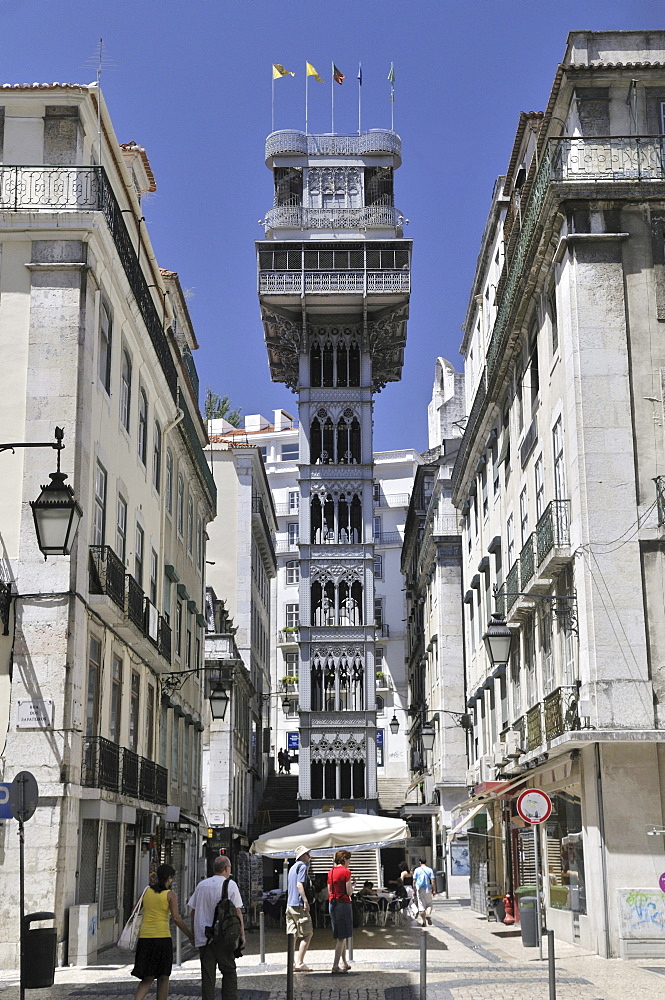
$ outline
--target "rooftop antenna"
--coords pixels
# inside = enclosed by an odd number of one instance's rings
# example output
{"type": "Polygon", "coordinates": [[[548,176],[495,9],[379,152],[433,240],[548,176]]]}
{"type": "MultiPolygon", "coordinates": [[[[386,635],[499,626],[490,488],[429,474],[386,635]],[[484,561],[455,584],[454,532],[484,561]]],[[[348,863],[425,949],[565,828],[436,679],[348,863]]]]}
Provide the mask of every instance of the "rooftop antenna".
{"type": "Polygon", "coordinates": [[[98,143],[98,155],[99,165],[102,166],[101,103],[101,78],[103,69],[111,69],[115,67],[114,63],[108,56],[105,49],[104,43],[102,38],[100,38],[94,54],[87,59],[84,66],[95,66],[95,72],[97,92],[97,121],[98,143]]]}

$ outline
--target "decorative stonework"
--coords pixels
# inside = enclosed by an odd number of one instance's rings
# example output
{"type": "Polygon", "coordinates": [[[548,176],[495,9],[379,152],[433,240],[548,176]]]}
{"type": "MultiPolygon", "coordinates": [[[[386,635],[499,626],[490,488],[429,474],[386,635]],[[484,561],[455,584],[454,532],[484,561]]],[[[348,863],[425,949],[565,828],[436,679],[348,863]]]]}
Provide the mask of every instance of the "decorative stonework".
{"type": "Polygon", "coordinates": [[[390,381],[400,381],[403,362],[403,354],[406,341],[406,323],[408,316],[408,306],[404,305],[396,309],[387,311],[383,316],[368,323],[368,329],[372,362],[372,379],[375,390],[379,391],[390,381]]]}
{"type": "Polygon", "coordinates": [[[366,742],[364,736],[356,737],[352,735],[342,736],[338,734],[333,737],[328,734],[320,736],[313,736],[311,746],[311,759],[313,763],[340,762],[364,762],[366,755],[366,742]]]}
{"type": "Polygon", "coordinates": [[[365,570],[364,562],[354,565],[349,561],[343,563],[327,561],[322,565],[312,565],[310,572],[310,579],[313,581],[322,581],[333,580],[336,584],[343,581],[348,582],[356,581],[363,582],[365,570]]]}
{"type": "Polygon", "coordinates": [[[312,728],[332,728],[336,730],[341,727],[352,728],[366,727],[367,723],[367,718],[366,714],[358,712],[337,712],[335,713],[328,712],[324,713],[316,713],[312,718],[311,722],[312,728]]]}
{"type": "Polygon", "coordinates": [[[295,392],[299,382],[299,359],[302,337],[302,325],[278,314],[269,312],[263,308],[262,313],[265,335],[265,342],[268,351],[272,380],[284,383],[295,392]]]}

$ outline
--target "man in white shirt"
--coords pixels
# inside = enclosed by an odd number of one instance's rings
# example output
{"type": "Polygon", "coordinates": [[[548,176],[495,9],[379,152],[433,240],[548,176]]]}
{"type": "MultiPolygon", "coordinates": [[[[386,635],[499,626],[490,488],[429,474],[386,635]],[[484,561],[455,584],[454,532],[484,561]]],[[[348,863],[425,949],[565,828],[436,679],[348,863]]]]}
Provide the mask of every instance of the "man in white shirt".
{"type": "Polygon", "coordinates": [[[433,870],[427,865],[423,859],[420,859],[418,867],[414,869],[413,878],[417,901],[419,915],[422,922],[422,926],[432,925],[431,915],[433,896],[436,894],[434,876],[433,870]]]}
{"type": "Polygon", "coordinates": [[[222,1000],[237,1000],[237,976],[234,952],[208,940],[205,933],[205,926],[212,926],[216,907],[221,897],[224,882],[229,878],[228,897],[235,906],[240,920],[241,934],[239,947],[243,948],[245,944],[245,935],[242,909],[243,903],[237,885],[231,878],[231,862],[228,856],[218,856],[213,861],[213,876],[202,881],[197,885],[188,903],[191,909],[191,922],[194,944],[199,950],[202,981],[202,1000],[213,1000],[217,967],[222,975],[222,1000]]]}

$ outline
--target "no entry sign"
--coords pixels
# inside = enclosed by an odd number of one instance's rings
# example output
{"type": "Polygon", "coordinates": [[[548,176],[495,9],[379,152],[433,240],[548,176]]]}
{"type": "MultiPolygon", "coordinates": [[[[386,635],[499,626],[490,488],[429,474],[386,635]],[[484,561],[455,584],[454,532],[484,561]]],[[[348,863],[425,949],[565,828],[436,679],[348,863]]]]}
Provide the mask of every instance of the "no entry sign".
{"type": "Polygon", "coordinates": [[[552,803],[550,797],[543,791],[536,789],[527,789],[519,795],[517,802],[517,811],[520,817],[526,822],[530,824],[539,824],[545,822],[551,814],[552,810],[552,803]]]}

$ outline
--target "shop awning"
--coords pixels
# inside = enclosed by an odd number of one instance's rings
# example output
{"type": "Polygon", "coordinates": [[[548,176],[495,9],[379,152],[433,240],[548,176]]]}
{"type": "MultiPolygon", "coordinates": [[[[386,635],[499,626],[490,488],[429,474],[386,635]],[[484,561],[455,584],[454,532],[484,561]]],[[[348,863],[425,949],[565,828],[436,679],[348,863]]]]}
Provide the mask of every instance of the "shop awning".
{"type": "Polygon", "coordinates": [[[502,798],[526,782],[529,776],[528,771],[513,779],[499,784],[494,787],[468,799],[458,805],[455,810],[466,810],[464,816],[458,819],[448,833],[447,839],[449,843],[459,831],[479,812],[490,802],[498,798],[502,798]]]}
{"type": "Polygon", "coordinates": [[[450,842],[455,838],[456,834],[460,832],[464,826],[470,822],[475,816],[479,812],[485,807],[487,801],[483,800],[477,804],[462,816],[448,832],[447,837],[448,842],[450,842]]]}
{"type": "Polygon", "coordinates": [[[264,834],[251,845],[251,853],[280,858],[293,856],[296,849],[301,846],[309,847],[309,853],[317,856],[329,854],[331,850],[344,848],[352,852],[366,849],[393,846],[403,843],[410,837],[410,831],[404,820],[366,814],[331,811],[299,820],[295,823],[264,834]]]}

